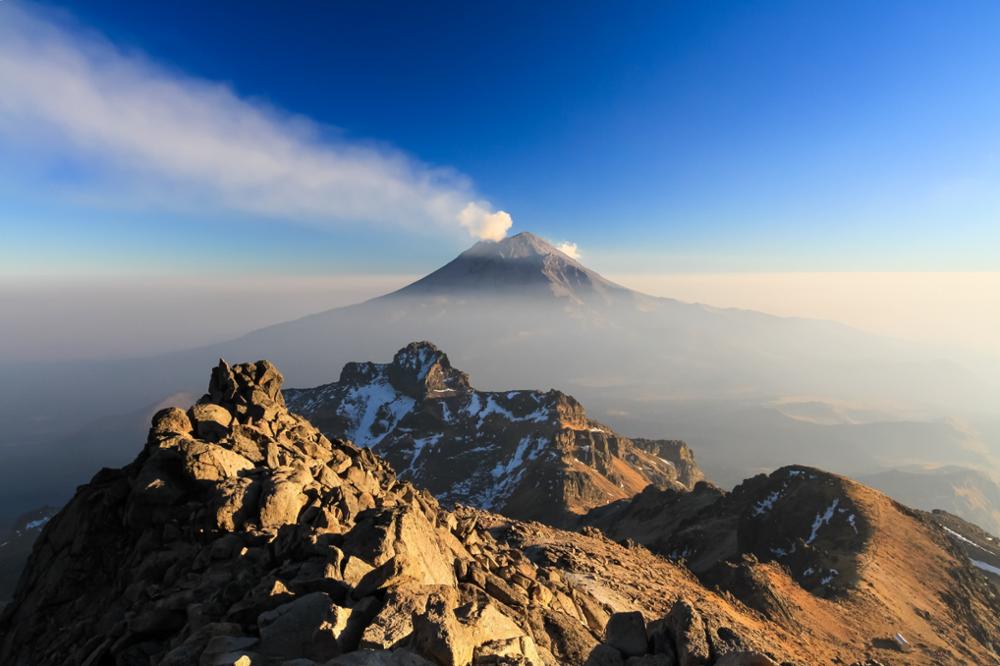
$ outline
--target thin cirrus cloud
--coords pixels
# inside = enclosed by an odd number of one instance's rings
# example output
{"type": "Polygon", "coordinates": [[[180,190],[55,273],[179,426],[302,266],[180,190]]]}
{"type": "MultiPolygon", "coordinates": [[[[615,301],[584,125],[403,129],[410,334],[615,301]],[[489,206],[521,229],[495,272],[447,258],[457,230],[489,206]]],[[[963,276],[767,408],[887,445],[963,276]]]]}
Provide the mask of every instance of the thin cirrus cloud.
{"type": "Polygon", "coordinates": [[[433,168],[399,152],[359,142],[330,138],[311,122],[241,97],[223,85],[170,72],[95,35],[5,2],[0,7],[0,145],[27,151],[33,157],[58,161],[73,157],[86,163],[100,189],[87,195],[119,205],[127,198],[144,206],[219,210],[324,226],[349,223],[377,225],[388,230],[463,229],[476,238],[500,240],[512,225],[511,216],[478,196],[468,179],[447,169],[433,168]]]}

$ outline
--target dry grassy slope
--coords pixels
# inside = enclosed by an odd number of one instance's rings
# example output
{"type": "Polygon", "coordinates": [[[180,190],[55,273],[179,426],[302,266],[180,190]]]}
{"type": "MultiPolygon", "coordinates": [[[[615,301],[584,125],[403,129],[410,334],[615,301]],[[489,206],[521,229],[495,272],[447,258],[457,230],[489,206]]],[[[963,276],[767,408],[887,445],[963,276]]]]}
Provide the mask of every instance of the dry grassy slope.
{"type": "Polygon", "coordinates": [[[866,654],[886,663],[929,664],[1000,664],[1000,599],[984,577],[973,569],[944,531],[920,512],[906,508],[877,491],[843,477],[797,466],[749,480],[727,495],[704,487],[691,494],[649,491],[634,500],[590,515],[590,520],[618,538],[642,538],[651,548],[685,561],[706,583],[726,588],[798,637],[814,654],[848,663],[866,654]],[[890,639],[899,632],[912,644],[912,651],[902,656],[890,639]],[[838,569],[838,574],[823,584],[812,570],[838,569]],[[661,498],[662,513],[655,511],[656,498],[661,498]],[[673,534],[655,533],[656,528],[673,530],[673,534]]]}
{"type": "Polygon", "coordinates": [[[798,586],[783,571],[770,569],[770,582],[798,608],[796,619],[804,636],[824,642],[840,642],[849,648],[843,658],[865,647],[876,658],[887,663],[929,664],[999,664],[1000,630],[997,621],[998,606],[989,603],[989,595],[971,593],[981,582],[972,577],[965,561],[939,529],[882,494],[859,484],[847,482],[848,492],[872,524],[872,536],[858,556],[858,582],[843,595],[829,599],[819,598],[798,586]],[[913,646],[914,650],[903,657],[887,639],[900,632],[913,646]]]}

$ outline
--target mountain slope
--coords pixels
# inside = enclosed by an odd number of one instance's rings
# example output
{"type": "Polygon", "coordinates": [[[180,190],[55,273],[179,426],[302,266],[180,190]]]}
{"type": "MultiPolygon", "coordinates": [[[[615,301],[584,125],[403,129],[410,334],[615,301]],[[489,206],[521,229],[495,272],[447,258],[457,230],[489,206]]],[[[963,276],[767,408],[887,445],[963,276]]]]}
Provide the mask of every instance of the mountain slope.
{"type": "Polygon", "coordinates": [[[812,528],[815,546],[847,556],[858,543],[870,545],[856,569],[876,587],[825,600],[800,587],[782,566],[755,563],[748,578],[775,603],[754,611],[736,596],[709,590],[682,566],[640,548],[615,544],[593,529],[582,535],[472,509],[443,510],[429,494],[397,480],[389,465],[367,450],[326,438],[306,420],[286,410],[277,368],[263,362],[215,368],[208,392],[191,410],[168,408],[155,415],[145,447],[129,466],[101,471],[43,529],[13,601],[0,618],[0,662],[13,666],[100,665],[185,666],[192,664],[331,666],[610,665],[719,666],[831,663],[996,664],[1000,635],[994,619],[1000,607],[942,531],[921,531],[909,513],[874,491],[816,470],[793,468],[753,481],[725,498],[730,509],[756,507],[782,489],[767,508],[792,520],[775,520],[747,536],[763,547],[786,532],[811,528],[797,520],[836,495],[852,512],[812,528]],[[888,591],[873,573],[900,575],[901,587],[888,591]],[[860,534],[852,537],[848,515],[855,515],[860,534]],[[916,538],[908,549],[897,548],[903,535],[916,538]],[[918,574],[923,586],[909,586],[918,574]]]}
{"type": "Polygon", "coordinates": [[[252,665],[459,666],[497,664],[537,665],[623,663],[624,657],[657,654],[652,663],[745,663],[772,664],[834,647],[804,643],[789,632],[704,589],[683,568],[602,540],[547,529],[547,547],[526,548],[521,540],[538,532],[533,526],[475,510],[445,511],[426,493],[396,479],[389,466],[366,450],[326,438],[305,420],[287,411],[280,390],[282,377],[270,363],[220,365],[213,372],[208,394],[187,412],[171,407],[155,415],[146,446],[130,466],[100,471],[44,529],[10,606],[0,618],[0,662],[14,666],[133,664],[137,666],[252,665]],[[576,572],[606,558],[615,561],[598,586],[576,572]],[[653,572],[653,581],[634,578],[635,571],[653,572]],[[553,553],[570,548],[561,565],[553,553]],[[702,626],[713,630],[691,641],[702,626]]]}
{"type": "Polygon", "coordinates": [[[575,399],[556,390],[487,392],[473,390],[466,374],[452,367],[447,356],[429,342],[412,343],[397,352],[391,363],[348,363],[337,382],[310,389],[286,389],[285,395],[289,408],[307,417],[330,438],[344,438],[371,448],[387,459],[403,478],[429,490],[446,505],[460,503],[497,511],[516,518],[559,524],[596,506],[634,495],[650,483],[662,487],[689,488],[703,476],[684,442],[665,440],[629,440],[590,418],[575,399]]]}
{"type": "Polygon", "coordinates": [[[971,643],[960,644],[947,635],[954,630],[968,633],[994,654],[984,663],[995,663],[1000,642],[995,618],[1000,611],[1000,595],[971,564],[947,532],[926,514],[900,505],[879,492],[848,479],[812,468],[794,466],[749,479],[729,493],[701,485],[688,495],[650,489],[636,498],[596,510],[582,520],[582,524],[599,527],[613,538],[635,540],[673,560],[685,563],[705,584],[729,592],[770,619],[812,617],[819,625],[835,627],[844,637],[867,635],[873,646],[911,651],[905,663],[917,663],[916,651],[944,663],[981,663],[971,643]],[[893,639],[901,633],[906,643],[893,639]]]}
{"type": "Polygon", "coordinates": [[[598,303],[608,304],[619,298],[635,298],[639,295],[606,279],[565,254],[534,234],[523,232],[501,242],[481,241],[438,270],[392,294],[388,297],[476,297],[485,291],[495,294],[563,299],[575,304],[598,303]]]}
{"type": "MultiPolygon", "coordinates": [[[[898,464],[899,441],[921,442],[903,463],[957,464],[985,468],[995,464],[1000,445],[992,453],[973,429],[942,426],[942,416],[995,415],[1000,396],[996,382],[922,350],[828,322],[776,317],[754,312],[721,309],[647,296],[618,287],[536,237],[520,235],[497,242],[481,243],[434,274],[393,294],[265,328],[217,345],[150,358],[87,363],[24,364],[0,370],[10,381],[0,383],[0,455],[13,464],[0,466],[0,484],[27,501],[15,513],[39,504],[38,492],[48,488],[55,497],[67,496],[83,478],[70,478],[48,443],[66,437],[88,420],[137,410],[176,392],[197,390],[190,378],[219,358],[270,358],[280,365],[293,386],[315,386],[335,378],[348,361],[377,358],[414,340],[434,340],[485,389],[513,386],[557,386],[586,404],[592,415],[631,433],[656,436],[668,422],[674,435],[698,445],[699,457],[712,478],[729,483],[793,459],[855,475],[898,464]],[[905,405],[910,423],[870,424],[837,428],[790,419],[766,406],[789,395],[848,402],[905,405]],[[942,431],[956,446],[933,446],[942,431]]],[[[78,457],[116,465],[129,456],[131,440],[123,436],[78,445],[78,457]]]]}
{"type": "Polygon", "coordinates": [[[932,520],[943,528],[955,545],[968,557],[971,564],[978,569],[986,576],[1000,589],[1000,539],[977,526],[956,516],[941,510],[933,510],[930,515],[932,520]]]}

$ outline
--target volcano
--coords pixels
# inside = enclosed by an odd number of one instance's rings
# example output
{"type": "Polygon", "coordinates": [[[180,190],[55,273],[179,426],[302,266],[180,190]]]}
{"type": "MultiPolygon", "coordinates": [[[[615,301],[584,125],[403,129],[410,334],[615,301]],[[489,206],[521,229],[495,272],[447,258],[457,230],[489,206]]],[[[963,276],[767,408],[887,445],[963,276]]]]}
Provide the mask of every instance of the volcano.
{"type": "Polygon", "coordinates": [[[385,358],[415,340],[428,340],[440,348],[485,391],[560,389],[586,405],[590,416],[629,436],[656,438],[667,432],[692,444],[707,475],[726,487],[752,474],[796,462],[855,476],[902,464],[946,464],[989,469],[994,462],[975,431],[950,417],[992,413],[1000,395],[992,380],[918,349],[832,322],[778,317],[746,310],[724,309],[642,294],[611,281],[532,233],[521,233],[499,241],[480,241],[425,277],[391,294],[264,328],[227,342],[155,357],[102,362],[37,364],[15,370],[18,382],[0,382],[0,407],[6,426],[0,443],[8,451],[0,478],[11,494],[9,519],[30,508],[64,499],[81,478],[68,481],[74,460],[109,465],[126,463],[128,443],[142,436],[143,420],[133,419],[128,427],[93,429],[88,425],[113,415],[133,413],[172,394],[199,390],[189,380],[218,359],[271,359],[283,369],[289,387],[314,387],[334,382],[349,362],[385,358]],[[900,410],[867,422],[815,423],[788,410],[789,400],[806,399],[817,405],[837,403],[900,405],[900,410]],[[42,423],[57,423],[64,429],[42,441],[36,432],[42,423]]]}

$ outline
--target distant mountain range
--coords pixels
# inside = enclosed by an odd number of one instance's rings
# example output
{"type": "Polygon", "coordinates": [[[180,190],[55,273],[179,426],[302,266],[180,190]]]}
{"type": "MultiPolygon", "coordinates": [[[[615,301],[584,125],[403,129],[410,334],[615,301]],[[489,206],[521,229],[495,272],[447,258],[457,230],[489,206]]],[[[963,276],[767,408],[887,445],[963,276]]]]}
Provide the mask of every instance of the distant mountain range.
{"type": "Polygon", "coordinates": [[[926,510],[940,509],[958,515],[995,534],[1000,534],[1000,486],[992,478],[978,470],[954,466],[934,467],[913,466],[905,468],[887,470],[872,474],[859,476],[858,480],[880,490],[907,505],[926,510]]]}
{"type": "Polygon", "coordinates": [[[633,435],[655,439],[665,433],[693,444],[705,473],[726,487],[753,473],[773,470],[793,460],[856,476],[906,464],[947,464],[986,469],[995,468],[1000,430],[984,431],[977,417],[994,415],[1000,399],[997,383],[946,359],[838,324],[711,307],[644,295],[617,285],[528,232],[499,241],[481,241],[430,275],[392,294],[258,330],[236,340],[156,357],[103,362],[22,364],[0,368],[7,380],[0,384],[0,416],[6,424],[0,436],[0,482],[13,497],[32,498],[30,503],[5,509],[14,512],[64,497],[81,481],[78,460],[110,465],[125,463],[131,447],[122,427],[104,426],[116,435],[78,438],[76,432],[115,414],[136,414],[173,393],[197,391],[190,378],[216,359],[269,358],[281,366],[293,386],[317,386],[331,381],[349,361],[384,357],[414,340],[433,340],[485,390],[500,391],[514,386],[557,387],[587,405],[589,417],[633,435]],[[855,411],[870,420],[831,422],[790,410],[789,398],[818,406],[845,402],[874,407],[855,411]],[[38,498],[40,492],[50,492],[52,500],[38,498]]]}
{"type": "Polygon", "coordinates": [[[544,392],[529,390],[486,392],[474,390],[466,374],[452,367],[447,355],[428,342],[412,343],[396,353],[391,363],[348,363],[337,382],[310,389],[285,389],[288,408],[306,417],[330,438],[341,438],[371,448],[389,461],[403,478],[431,491],[444,505],[466,504],[525,520],[538,520],[551,524],[565,524],[591,508],[634,495],[650,485],[688,489],[704,477],[686,443],[672,440],[630,440],[587,416],[582,406],[572,397],[555,390],[544,392]]]}

